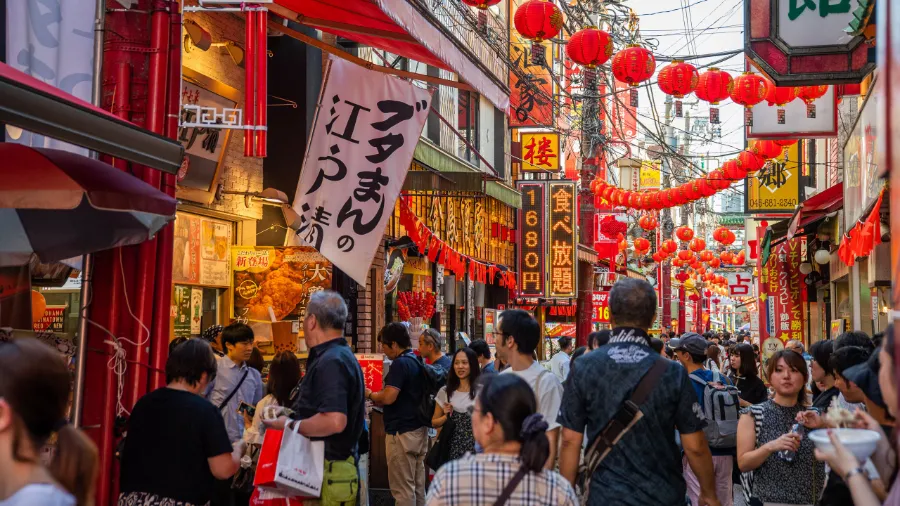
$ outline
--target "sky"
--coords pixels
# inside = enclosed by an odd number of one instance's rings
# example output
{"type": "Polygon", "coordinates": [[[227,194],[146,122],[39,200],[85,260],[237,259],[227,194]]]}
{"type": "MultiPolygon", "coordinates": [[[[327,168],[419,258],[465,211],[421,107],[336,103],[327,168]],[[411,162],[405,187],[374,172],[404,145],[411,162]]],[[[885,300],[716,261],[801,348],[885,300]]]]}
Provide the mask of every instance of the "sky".
{"type": "MultiPolygon", "coordinates": [[[[642,36],[645,42],[655,44],[654,54],[669,56],[686,56],[743,49],[743,23],[744,13],[743,0],[627,0],[626,4],[638,14],[642,36]]],[[[694,155],[709,155],[730,154],[743,149],[743,108],[727,100],[720,104],[721,138],[703,145],[699,139],[692,140],[691,149],[694,155]]],[[[708,118],[709,104],[691,95],[683,100],[685,113],[689,112],[691,117],[708,118]]],[[[735,77],[743,71],[744,54],[737,54],[716,66],[735,77]]],[[[647,91],[640,93],[639,120],[648,126],[652,123],[652,108],[647,91]]],[[[666,95],[653,84],[655,104],[660,118],[664,117],[666,95]]],[[[697,66],[713,62],[723,57],[714,57],[687,61],[697,66]]],[[[685,131],[685,118],[675,118],[673,125],[685,131]]],[[[669,62],[657,61],[657,72],[669,62]]]]}

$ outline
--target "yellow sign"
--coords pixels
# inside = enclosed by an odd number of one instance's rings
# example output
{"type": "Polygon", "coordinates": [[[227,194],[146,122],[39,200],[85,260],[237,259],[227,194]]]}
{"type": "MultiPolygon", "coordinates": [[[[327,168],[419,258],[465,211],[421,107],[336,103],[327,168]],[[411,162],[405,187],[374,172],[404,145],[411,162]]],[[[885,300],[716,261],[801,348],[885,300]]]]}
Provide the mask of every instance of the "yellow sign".
{"type": "Polygon", "coordinates": [[[522,159],[522,171],[558,171],[560,168],[560,137],[558,133],[552,132],[530,132],[526,133],[521,133],[522,159]]]}
{"type": "Polygon", "coordinates": [[[661,186],[661,178],[660,173],[661,161],[655,160],[642,160],[640,170],[640,189],[659,189],[661,186]]]}
{"type": "Polygon", "coordinates": [[[799,202],[799,182],[800,176],[798,143],[788,148],[787,156],[772,160],[762,169],[752,176],[747,178],[747,213],[792,213],[795,209],[799,202]]]}

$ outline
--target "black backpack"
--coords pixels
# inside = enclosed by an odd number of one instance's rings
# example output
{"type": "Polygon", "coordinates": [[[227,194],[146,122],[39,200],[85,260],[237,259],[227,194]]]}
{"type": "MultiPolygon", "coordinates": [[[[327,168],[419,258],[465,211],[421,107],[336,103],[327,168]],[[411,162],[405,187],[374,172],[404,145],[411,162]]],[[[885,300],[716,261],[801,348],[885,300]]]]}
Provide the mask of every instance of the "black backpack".
{"type": "Polygon", "coordinates": [[[447,376],[448,372],[441,368],[425,364],[421,358],[414,355],[402,355],[413,360],[419,365],[423,393],[418,406],[418,415],[421,422],[424,426],[431,427],[436,403],[435,398],[438,392],[446,383],[447,376]]]}

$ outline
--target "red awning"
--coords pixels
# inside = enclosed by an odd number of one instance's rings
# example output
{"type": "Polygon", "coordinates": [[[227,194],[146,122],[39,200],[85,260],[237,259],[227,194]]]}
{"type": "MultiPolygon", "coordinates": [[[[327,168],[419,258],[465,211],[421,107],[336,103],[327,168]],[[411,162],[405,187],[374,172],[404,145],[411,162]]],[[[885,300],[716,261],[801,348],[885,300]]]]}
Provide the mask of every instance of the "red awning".
{"type": "Polygon", "coordinates": [[[270,7],[273,12],[298,21],[305,25],[376,48],[436,67],[452,71],[503,112],[509,108],[509,93],[488,75],[458,47],[458,43],[433,24],[410,0],[275,0],[276,6],[270,7]],[[286,15],[285,9],[297,14],[293,16],[286,15]]]}
{"type": "Polygon", "coordinates": [[[801,203],[790,220],[787,232],[787,239],[791,239],[796,235],[798,231],[803,230],[806,226],[823,219],[829,214],[839,210],[843,204],[843,184],[839,183],[817,194],[801,203]]]}

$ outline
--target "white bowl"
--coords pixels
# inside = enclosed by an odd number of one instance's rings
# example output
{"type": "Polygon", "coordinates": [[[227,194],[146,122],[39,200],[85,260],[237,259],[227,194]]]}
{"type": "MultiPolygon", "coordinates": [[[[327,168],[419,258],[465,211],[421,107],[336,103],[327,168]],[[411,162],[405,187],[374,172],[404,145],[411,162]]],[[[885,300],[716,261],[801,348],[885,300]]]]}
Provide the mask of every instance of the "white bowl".
{"type": "MultiPolygon", "coordinates": [[[[830,429],[836,433],[840,442],[857,457],[861,463],[867,459],[874,453],[877,443],[881,437],[879,433],[874,431],[865,429],[842,428],[840,429],[830,429]]],[[[809,433],[809,437],[821,451],[832,453],[833,449],[826,429],[819,429],[809,433]]]]}

